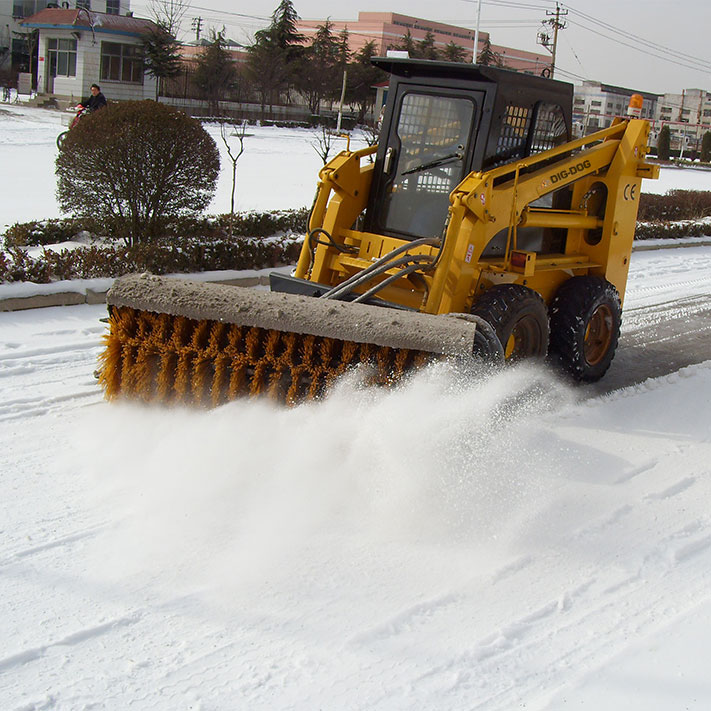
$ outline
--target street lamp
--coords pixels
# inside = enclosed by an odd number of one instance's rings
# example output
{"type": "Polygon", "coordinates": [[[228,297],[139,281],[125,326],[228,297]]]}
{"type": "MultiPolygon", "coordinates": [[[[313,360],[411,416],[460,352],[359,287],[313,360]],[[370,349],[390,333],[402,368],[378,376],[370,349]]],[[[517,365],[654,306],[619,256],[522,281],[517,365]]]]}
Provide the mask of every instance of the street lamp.
{"type": "Polygon", "coordinates": [[[473,54],[473,59],[472,61],[475,65],[477,62],[478,47],[479,35],[480,20],[481,10],[481,0],[477,0],[477,19],[475,28],[475,32],[473,54]]]}

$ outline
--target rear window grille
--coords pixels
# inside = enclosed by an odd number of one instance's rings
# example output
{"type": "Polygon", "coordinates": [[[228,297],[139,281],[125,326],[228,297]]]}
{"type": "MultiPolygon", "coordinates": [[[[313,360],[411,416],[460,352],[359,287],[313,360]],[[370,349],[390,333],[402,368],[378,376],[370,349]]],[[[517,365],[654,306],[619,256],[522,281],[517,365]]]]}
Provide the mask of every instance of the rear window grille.
{"type": "Polygon", "coordinates": [[[567,128],[564,115],[560,106],[553,104],[541,103],[538,107],[533,132],[531,148],[531,153],[538,153],[555,147],[567,141],[567,128]]]}
{"type": "Polygon", "coordinates": [[[497,149],[493,164],[495,166],[501,165],[517,158],[525,157],[526,146],[531,122],[531,109],[527,107],[508,105],[506,109],[497,145],[497,149]]]}

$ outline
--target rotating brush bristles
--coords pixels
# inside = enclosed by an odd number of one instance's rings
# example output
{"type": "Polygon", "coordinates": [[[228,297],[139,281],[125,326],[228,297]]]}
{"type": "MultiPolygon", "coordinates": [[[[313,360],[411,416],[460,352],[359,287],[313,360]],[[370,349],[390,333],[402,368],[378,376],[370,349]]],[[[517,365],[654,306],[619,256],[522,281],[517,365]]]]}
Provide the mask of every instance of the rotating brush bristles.
{"type": "Polygon", "coordinates": [[[121,307],[112,307],[109,320],[110,332],[105,338],[106,348],[100,358],[99,379],[108,399],[124,396],[149,402],[194,404],[204,407],[213,407],[243,396],[264,396],[289,404],[319,397],[341,375],[356,365],[365,364],[371,367],[370,382],[391,385],[406,372],[431,360],[434,356],[424,352],[390,348],[295,333],[240,326],[214,321],[201,321],[121,307]]]}

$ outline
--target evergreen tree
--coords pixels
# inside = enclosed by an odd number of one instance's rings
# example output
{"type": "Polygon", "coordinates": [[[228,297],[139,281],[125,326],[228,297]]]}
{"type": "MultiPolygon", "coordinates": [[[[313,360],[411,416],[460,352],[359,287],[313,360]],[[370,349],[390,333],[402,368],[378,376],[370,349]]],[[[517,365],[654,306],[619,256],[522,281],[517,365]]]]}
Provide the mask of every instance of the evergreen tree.
{"type": "Polygon", "coordinates": [[[341,67],[345,69],[351,58],[351,52],[349,48],[349,33],[347,27],[344,27],[339,34],[338,41],[338,48],[337,52],[338,56],[338,62],[341,67]]]}
{"type": "Polygon", "coordinates": [[[273,14],[271,24],[266,28],[255,33],[254,43],[248,47],[249,56],[246,73],[260,98],[263,116],[267,105],[272,106],[279,98],[282,93],[288,91],[292,82],[295,64],[304,52],[303,43],[306,39],[297,32],[296,26],[299,19],[291,0],[282,0],[273,14]]]}
{"type": "Polygon", "coordinates": [[[450,41],[442,51],[442,59],[446,61],[462,63],[467,61],[467,52],[462,46],[458,45],[453,41],[450,41]]]}
{"type": "Polygon", "coordinates": [[[358,50],[352,62],[348,65],[348,82],[346,99],[349,104],[357,106],[358,113],[357,122],[364,123],[367,112],[373,107],[376,94],[374,86],[379,83],[386,81],[387,77],[386,73],[374,66],[371,62],[372,57],[377,56],[378,52],[375,41],[371,40],[358,50]]]}
{"type": "Polygon", "coordinates": [[[144,72],[156,78],[156,90],[155,99],[158,100],[161,80],[177,76],[182,71],[182,59],[180,53],[180,45],[174,36],[164,26],[159,25],[143,38],[143,50],[144,72]]]}
{"type": "Polygon", "coordinates": [[[417,52],[416,56],[420,58],[431,60],[435,60],[439,59],[439,54],[435,46],[435,36],[429,29],[426,33],[425,38],[417,43],[416,52],[417,52]]]}
{"type": "Polygon", "coordinates": [[[708,131],[704,133],[702,138],[701,155],[700,157],[702,162],[711,162],[711,132],[708,131]]]}
{"type": "Polygon", "coordinates": [[[333,26],[329,19],[323,25],[319,25],[311,45],[306,48],[300,60],[295,82],[297,88],[307,100],[310,112],[315,115],[319,114],[321,102],[325,99],[332,97],[340,90],[339,53],[339,44],[332,32],[333,26]]]}
{"type": "Polygon", "coordinates": [[[261,40],[248,47],[249,58],[246,69],[247,77],[260,99],[262,116],[265,117],[266,107],[277,103],[281,94],[288,90],[290,84],[291,68],[287,58],[287,51],[274,45],[268,40],[261,40]]]}
{"type": "Polygon", "coordinates": [[[409,28],[399,42],[388,48],[399,51],[407,51],[410,57],[414,58],[418,56],[418,50],[414,39],[411,34],[409,28]]]}
{"type": "Polygon", "coordinates": [[[487,36],[483,47],[477,58],[477,64],[484,66],[490,66],[503,67],[504,63],[501,55],[493,51],[489,38],[487,36]]]}
{"type": "Polygon", "coordinates": [[[669,160],[671,151],[671,133],[668,124],[662,126],[657,138],[657,155],[659,159],[665,160],[669,160]]]}
{"type": "Polygon", "coordinates": [[[235,64],[228,50],[223,31],[219,32],[212,31],[210,41],[196,58],[197,66],[193,77],[193,81],[208,101],[211,111],[216,115],[220,114],[219,102],[224,96],[235,84],[237,73],[235,64]]]}
{"type": "Polygon", "coordinates": [[[255,38],[261,33],[268,32],[270,41],[276,46],[287,51],[287,60],[290,61],[297,58],[301,52],[305,37],[297,32],[297,24],[300,19],[291,0],[282,0],[272,15],[272,21],[268,29],[256,33],[255,38]]]}

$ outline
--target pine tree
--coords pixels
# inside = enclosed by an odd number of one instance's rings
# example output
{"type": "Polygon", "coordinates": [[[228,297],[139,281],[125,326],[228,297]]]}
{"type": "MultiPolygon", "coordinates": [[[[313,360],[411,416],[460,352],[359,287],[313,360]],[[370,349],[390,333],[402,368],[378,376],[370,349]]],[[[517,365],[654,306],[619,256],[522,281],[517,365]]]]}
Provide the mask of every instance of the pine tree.
{"type": "Polygon", "coordinates": [[[666,124],[662,126],[657,138],[657,155],[660,160],[669,160],[671,151],[671,133],[668,125],[666,124]]]}
{"type": "Polygon", "coordinates": [[[410,57],[418,57],[418,52],[417,47],[414,39],[411,34],[409,28],[399,42],[388,48],[399,51],[407,51],[410,57]]]}
{"type": "Polygon", "coordinates": [[[156,90],[155,99],[158,100],[161,80],[177,76],[182,70],[182,59],[180,53],[180,45],[174,36],[164,26],[158,25],[154,30],[143,38],[143,50],[144,72],[156,78],[156,90]]]}
{"type": "Polygon", "coordinates": [[[708,131],[704,133],[702,138],[701,155],[701,161],[706,162],[711,162],[711,132],[708,131]]]}
{"type": "Polygon", "coordinates": [[[348,28],[344,27],[339,34],[338,41],[338,62],[341,67],[345,67],[349,62],[351,58],[351,52],[349,48],[349,35],[348,28]]]}
{"type": "Polygon", "coordinates": [[[446,61],[462,63],[466,61],[467,55],[466,51],[462,46],[458,45],[453,41],[450,41],[442,51],[442,59],[446,61]]]}
{"type": "Polygon", "coordinates": [[[304,52],[301,58],[295,82],[297,88],[307,100],[310,112],[314,115],[319,114],[321,102],[326,98],[333,97],[340,88],[339,55],[339,43],[333,35],[333,26],[329,19],[323,24],[318,26],[312,43],[304,52]]]}
{"type": "Polygon", "coordinates": [[[425,38],[417,43],[416,51],[417,53],[417,57],[430,60],[436,60],[439,58],[439,54],[435,46],[435,36],[429,29],[426,33],[425,38]]]}
{"type": "Polygon", "coordinates": [[[477,58],[477,64],[484,66],[490,66],[503,67],[504,63],[501,55],[493,51],[489,38],[487,36],[483,47],[477,58]]]}
{"type": "Polygon", "coordinates": [[[260,98],[263,117],[267,105],[272,106],[279,98],[282,93],[288,91],[293,81],[295,66],[304,52],[303,44],[305,37],[297,32],[298,16],[291,0],[282,0],[273,14],[270,26],[255,33],[254,43],[248,47],[249,57],[247,65],[247,75],[260,98]]]}
{"type": "Polygon", "coordinates": [[[355,55],[353,60],[348,67],[348,82],[346,98],[347,102],[358,107],[357,123],[363,123],[367,113],[374,103],[376,91],[373,87],[377,84],[385,81],[387,77],[386,73],[372,64],[371,59],[378,54],[375,40],[371,40],[361,47],[355,55]]]}
{"type": "Polygon", "coordinates": [[[216,115],[220,115],[219,102],[229,90],[234,86],[237,75],[236,66],[227,48],[224,31],[218,32],[212,31],[210,42],[197,57],[197,67],[193,77],[193,81],[207,99],[211,110],[216,115]]]}
{"type": "Polygon", "coordinates": [[[272,21],[270,26],[267,30],[270,36],[270,40],[277,46],[283,49],[287,50],[287,58],[289,61],[296,58],[300,53],[305,37],[297,32],[297,24],[300,19],[291,0],[282,0],[272,15],[272,21]]]}

